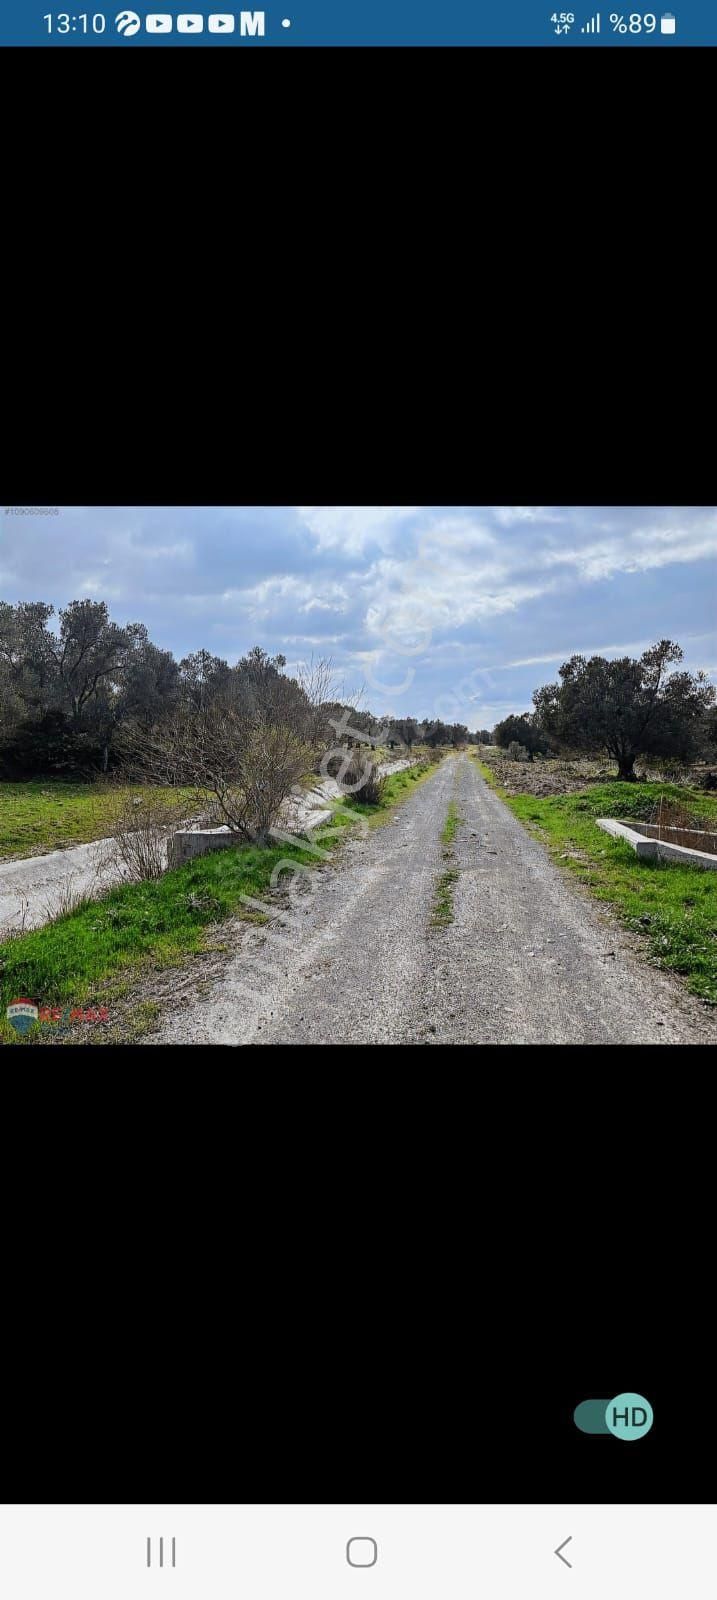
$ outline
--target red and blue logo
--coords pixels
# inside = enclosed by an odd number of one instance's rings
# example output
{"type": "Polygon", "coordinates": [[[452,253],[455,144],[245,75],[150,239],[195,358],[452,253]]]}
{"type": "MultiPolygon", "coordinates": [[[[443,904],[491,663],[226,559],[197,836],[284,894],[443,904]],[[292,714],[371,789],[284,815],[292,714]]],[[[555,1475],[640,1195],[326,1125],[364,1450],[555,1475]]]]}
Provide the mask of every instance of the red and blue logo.
{"type": "Polygon", "coordinates": [[[19,1034],[23,1035],[27,1033],[32,1025],[38,1021],[39,1011],[37,1004],[32,999],[18,998],[10,1003],[6,1010],[6,1015],[10,1024],[19,1034]]]}

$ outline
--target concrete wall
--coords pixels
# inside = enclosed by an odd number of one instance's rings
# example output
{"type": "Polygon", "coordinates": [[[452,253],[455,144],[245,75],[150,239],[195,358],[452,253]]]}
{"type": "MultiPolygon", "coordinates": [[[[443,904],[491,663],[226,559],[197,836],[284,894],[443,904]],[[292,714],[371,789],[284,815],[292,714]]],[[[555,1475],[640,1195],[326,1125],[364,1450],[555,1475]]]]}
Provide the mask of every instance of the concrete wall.
{"type": "Polygon", "coordinates": [[[681,845],[703,852],[712,853],[717,852],[717,833],[701,830],[649,823],[637,822],[628,824],[636,831],[646,837],[663,839],[666,843],[681,845]]]}
{"type": "Polygon", "coordinates": [[[211,829],[181,830],[174,834],[168,843],[168,865],[170,869],[178,867],[195,858],[214,850],[229,847],[237,843],[236,835],[232,834],[228,827],[211,829]]]}
{"type": "Polygon", "coordinates": [[[717,855],[713,855],[693,849],[669,843],[662,841],[655,841],[658,859],[673,861],[678,864],[695,866],[709,870],[717,870],[717,855]]]}
{"type": "Polygon", "coordinates": [[[654,838],[647,838],[634,827],[611,819],[597,819],[597,826],[614,837],[624,839],[635,851],[639,858],[659,859],[683,865],[690,865],[710,870],[717,870],[717,856],[654,838]]]}

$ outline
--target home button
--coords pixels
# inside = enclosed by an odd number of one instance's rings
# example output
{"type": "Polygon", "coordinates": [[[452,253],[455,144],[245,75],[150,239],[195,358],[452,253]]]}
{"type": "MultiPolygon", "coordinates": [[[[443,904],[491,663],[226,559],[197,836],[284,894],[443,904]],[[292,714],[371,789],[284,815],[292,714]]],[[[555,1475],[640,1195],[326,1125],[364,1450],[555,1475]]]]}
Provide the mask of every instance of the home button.
{"type": "Polygon", "coordinates": [[[377,1543],[373,1538],[363,1537],[353,1537],[347,1541],[346,1552],[348,1564],[354,1567],[371,1567],[377,1563],[377,1543]]]}

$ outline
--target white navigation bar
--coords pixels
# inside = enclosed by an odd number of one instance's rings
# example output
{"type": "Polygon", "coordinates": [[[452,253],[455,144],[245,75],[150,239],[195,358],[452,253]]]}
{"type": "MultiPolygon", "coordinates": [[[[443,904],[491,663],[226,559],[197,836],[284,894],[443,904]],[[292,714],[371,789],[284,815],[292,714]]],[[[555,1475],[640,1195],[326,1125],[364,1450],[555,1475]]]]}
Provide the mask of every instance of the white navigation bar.
{"type": "Polygon", "coordinates": [[[637,1600],[713,1600],[717,1592],[717,1506],[459,1505],[244,1505],[0,1506],[0,1595],[8,1600],[194,1600],[637,1600]]]}

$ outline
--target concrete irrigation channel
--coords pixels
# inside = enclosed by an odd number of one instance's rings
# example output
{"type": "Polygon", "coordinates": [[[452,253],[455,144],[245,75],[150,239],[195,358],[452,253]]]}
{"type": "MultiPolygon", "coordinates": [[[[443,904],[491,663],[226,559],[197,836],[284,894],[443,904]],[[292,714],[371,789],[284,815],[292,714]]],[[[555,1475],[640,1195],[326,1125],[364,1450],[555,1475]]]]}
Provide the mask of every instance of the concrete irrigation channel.
{"type": "Polygon", "coordinates": [[[691,829],[663,827],[653,824],[638,822],[624,822],[603,818],[597,819],[597,826],[614,837],[623,840],[643,859],[656,859],[706,870],[717,870],[717,836],[713,833],[691,829]]]}
{"type": "MultiPolygon", "coordinates": [[[[0,939],[10,932],[27,931],[43,925],[66,909],[70,901],[88,895],[99,897],[126,876],[124,869],[111,861],[112,839],[100,840],[17,860],[0,861],[0,939]]],[[[317,780],[316,786],[291,802],[285,818],[287,829],[298,832],[318,826],[330,816],[330,802],[339,797],[340,791],[335,779],[317,780]]],[[[387,774],[411,763],[398,760],[381,768],[387,774]]],[[[190,836],[200,833],[199,826],[186,819],[190,836]]]]}

